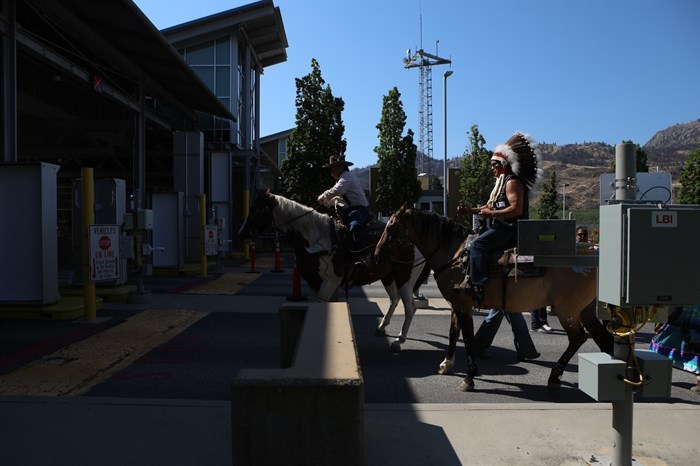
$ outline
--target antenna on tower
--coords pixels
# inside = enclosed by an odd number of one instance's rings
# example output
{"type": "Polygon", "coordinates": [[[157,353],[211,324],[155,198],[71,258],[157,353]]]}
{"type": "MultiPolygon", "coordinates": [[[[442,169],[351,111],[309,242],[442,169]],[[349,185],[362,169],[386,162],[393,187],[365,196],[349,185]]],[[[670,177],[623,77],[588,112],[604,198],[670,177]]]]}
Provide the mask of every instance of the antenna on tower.
{"type": "Polygon", "coordinates": [[[436,54],[434,55],[424,51],[422,47],[422,14],[420,19],[421,27],[421,48],[411,55],[410,47],[406,52],[406,56],[403,60],[404,68],[408,69],[413,68],[419,68],[419,93],[420,97],[419,104],[420,128],[419,139],[419,150],[421,154],[421,172],[425,173],[425,157],[433,159],[432,86],[432,66],[447,64],[451,64],[451,60],[442,58],[437,55],[437,51],[439,40],[436,43],[436,54]]]}

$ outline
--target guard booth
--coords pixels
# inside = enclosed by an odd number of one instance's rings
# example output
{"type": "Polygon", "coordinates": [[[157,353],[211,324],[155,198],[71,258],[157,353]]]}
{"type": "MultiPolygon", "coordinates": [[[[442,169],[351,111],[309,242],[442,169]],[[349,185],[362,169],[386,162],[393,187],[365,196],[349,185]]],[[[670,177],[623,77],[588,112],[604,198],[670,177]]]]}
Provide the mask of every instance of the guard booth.
{"type": "Polygon", "coordinates": [[[9,304],[46,305],[56,303],[60,300],[58,284],[57,213],[57,174],[60,166],[46,163],[8,163],[0,165],[0,209],[3,226],[0,231],[0,305],[9,304]]]}

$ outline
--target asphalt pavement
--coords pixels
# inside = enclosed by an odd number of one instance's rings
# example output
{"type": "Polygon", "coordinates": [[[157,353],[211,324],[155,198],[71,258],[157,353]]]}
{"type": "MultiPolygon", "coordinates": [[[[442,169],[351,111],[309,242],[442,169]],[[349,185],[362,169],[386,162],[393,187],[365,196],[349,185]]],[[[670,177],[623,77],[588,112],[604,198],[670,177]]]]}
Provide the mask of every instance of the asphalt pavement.
{"type": "MultiPolygon", "coordinates": [[[[192,290],[217,278],[218,272],[201,277],[186,274],[150,277],[145,283],[152,292],[150,303],[132,304],[119,300],[105,300],[96,322],[0,319],[0,465],[232,465],[230,430],[230,384],[238,369],[279,366],[279,354],[277,310],[292,293],[292,267],[289,259],[282,263],[284,272],[274,272],[268,257],[253,271],[248,263],[227,264],[223,272],[256,275],[233,294],[196,294],[192,290]]],[[[605,464],[614,457],[611,403],[598,403],[577,388],[578,357],[573,358],[562,379],[562,389],[554,393],[545,389],[548,373],[564,348],[566,338],[554,316],[549,318],[553,334],[531,333],[541,358],[518,363],[508,325],[505,321],[486,359],[478,360],[480,372],[474,393],[457,391],[466,362],[461,341],[454,375],[440,376],[435,373],[446,351],[449,309],[430,282],[422,288],[430,306],[418,311],[403,349],[398,355],[387,350],[404,319],[400,305],[385,338],[373,334],[389,303],[380,284],[353,288],[348,295],[339,294],[350,305],[365,385],[365,457],[367,465],[491,465],[514,464],[560,465],[605,464]]],[[[636,465],[700,465],[700,397],[687,389],[694,384],[694,375],[674,369],[670,399],[635,399],[634,411],[633,452],[636,465]]],[[[637,334],[637,347],[648,348],[649,328],[637,334]]],[[[599,352],[591,340],[579,352],[599,352]]],[[[476,327],[486,313],[475,313],[476,327]]]]}

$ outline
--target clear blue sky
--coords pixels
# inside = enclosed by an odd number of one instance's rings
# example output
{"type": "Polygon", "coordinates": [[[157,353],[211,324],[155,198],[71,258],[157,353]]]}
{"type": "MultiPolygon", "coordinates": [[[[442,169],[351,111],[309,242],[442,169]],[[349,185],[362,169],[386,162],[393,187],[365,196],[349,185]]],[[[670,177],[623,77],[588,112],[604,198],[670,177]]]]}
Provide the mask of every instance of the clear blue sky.
{"type": "MultiPolygon", "coordinates": [[[[404,69],[402,59],[422,46],[425,51],[453,61],[451,65],[433,66],[433,157],[444,158],[443,75],[450,68],[454,73],[447,81],[447,158],[461,157],[468,145],[469,128],[476,123],[490,150],[517,130],[530,133],[537,142],[564,144],[601,141],[613,145],[628,139],[643,146],[659,129],[700,119],[700,0],[324,0],[274,0],[280,9],[289,44],[287,61],[265,69],[261,82],[261,129],[263,136],[292,128],[295,123],[295,79],[309,74],[312,57],[318,60],[323,77],[335,96],[344,98],[343,120],[346,128],[347,158],[360,168],[376,162],[377,126],[381,115],[382,98],[395,86],[400,91],[409,129],[413,129],[417,146],[420,129],[419,102],[419,69],[404,69]]],[[[246,1],[182,0],[138,0],[134,1],[157,28],[161,29],[250,3],[246,1]]]]}

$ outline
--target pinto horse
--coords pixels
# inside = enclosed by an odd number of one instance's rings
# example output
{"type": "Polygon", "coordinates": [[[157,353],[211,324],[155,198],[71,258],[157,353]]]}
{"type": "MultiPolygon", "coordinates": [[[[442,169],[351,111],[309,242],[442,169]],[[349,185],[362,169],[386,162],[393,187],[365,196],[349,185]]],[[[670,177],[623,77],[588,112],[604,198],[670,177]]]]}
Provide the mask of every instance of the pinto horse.
{"type": "Polygon", "coordinates": [[[404,303],[405,319],[400,333],[390,347],[391,351],[398,352],[406,339],[415,310],[413,294],[430,272],[417,248],[410,245],[397,251],[397,260],[392,263],[380,264],[374,263],[372,254],[376,240],[383,231],[383,222],[369,232],[368,238],[374,242],[367,249],[368,270],[358,271],[353,269],[354,255],[337,247],[333,232],[334,226],[331,217],[287,198],[264,191],[257,191],[252,200],[250,212],[239,231],[239,238],[243,241],[255,238],[259,233],[276,228],[284,232],[294,245],[299,272],[312,290],[310,300],[331,301],[341,285],[349,286],[370,283],[380,279],[390,298],[390,306],[376,330],[375,335],[384,335],[399,301],[404,303]]]}
{"type": "MultiPolygon", "coordinates": [[[[461,330],[467,353],[467,375],[460,385],[460,391],[470,391],[474,389],[474,378],[478,372],[475,358],[472,310],[476,303],[469,294],[453,289],[462,282],[463,274],[459,260],[462,254],[465,240],[471,231],[449,219],[430,212],[412,210],[404,206],[391,216],[375,249],[376,260],[383,262],[394,256],[395,252],[412,243],[418,248],[434,272],[434,277],[443,296],[451,305],[451,316],[448,352],[438,371],[441,375],[450,372],[453,368],[457,341],[461,330]]],[[[553,390],[561,386],[560,378],[570,360],[587,339],[586,328],[602,351],[612,354],[613,339],[596,316],[597,268],[562,267],[554,269],[546,269],[542,275],[528,278],[491,276],[485,291],[484,308],[502,309],[511,312],[524,312],[550,305],[555,309],[560,322],[568,337],[568,346],[551,371],[548,381],[548,387],[553,390]]]]}

